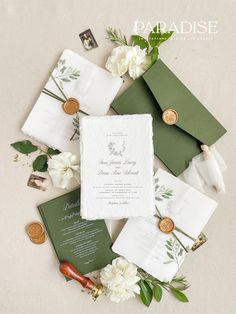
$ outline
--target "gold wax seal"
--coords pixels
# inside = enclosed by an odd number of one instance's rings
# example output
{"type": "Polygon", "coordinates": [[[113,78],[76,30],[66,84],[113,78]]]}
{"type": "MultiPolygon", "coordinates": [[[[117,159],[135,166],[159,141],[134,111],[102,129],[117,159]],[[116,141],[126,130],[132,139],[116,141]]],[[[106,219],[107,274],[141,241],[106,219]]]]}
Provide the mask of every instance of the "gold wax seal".
{"type": "Polygon", "coordinates": [[[37,222],[33,222],[28,225],[27,224],[26,231],[29,237],[35,239],[33,238],[38,238],[42,236],[44,232],[44,229],[42,225],[40,224],[42,223],[37,222]]]}
{"type": "Polygon", "coordinates": [[[63,104],[63,108],[66,113],[70,115],[73,115],[79,111],[80,107],[80,105],[78,101],[74,98],[70,98],[63,104]]]}
{"type": "Polygon", "coordinates": [[[40,222],[32,222],[26,226],[26,231],[31,241],[36,244],[41,244],[45,242],[47,237],[43,226],[40,222]]]}
{"type": "Polygon", "coordinates": [[[169,125],[173,125],[177,122],[178,118],[178,112],[173,109],[167,109],[163,112],[162,117],[162,119],[165,123],[169,125]]]}
{"type": "Polygon", "coordinates": [[[46,240],[46,236],[45,232],[38,238],[30,238],[31,241],[35,244],[41,244],[45,242],[46,240]]]}
{"type": "Polygon", "coordinates": [[[173,220],[167,217],[162,218],[159,222],[159,229],[163,232],[168,234],[172,232],[174,230],[175,226],[173,220]]]}

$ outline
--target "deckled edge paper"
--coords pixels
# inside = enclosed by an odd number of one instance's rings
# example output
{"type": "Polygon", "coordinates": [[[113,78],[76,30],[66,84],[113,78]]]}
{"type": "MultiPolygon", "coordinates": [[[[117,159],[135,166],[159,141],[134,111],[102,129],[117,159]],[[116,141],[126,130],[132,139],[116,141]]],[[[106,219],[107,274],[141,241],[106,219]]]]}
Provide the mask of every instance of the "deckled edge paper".
{"type": "Polygon", "coordinates": [[[153,145],[152,117],[148,114],[142,115],[138,114],[136,115],[126,115],[120,116],[116,115],[114,116],[92,117],[81,117],[80,122],[80,143],[81,165],[81,216],[85,219],[89,220],[100,219],[119,219],[132,217],[151,216],[155,213],[154,200],[153,173],[154,154],[153,145]],[[105,119],[103,120],[112,119],[126,119],[130,116],[133,120],[136,117],[140,117],[142,116],[146,116],[150,117],[150,156],[152,156],[152,160],[150,168],[151,168],[150,173],[151,173],[150,180],[150,186],[151,192],[150,201],[150,206],[144,206],[143,210],[143,214],[140,213],[136,214],[134,212],[131,214],[119,214],[111,216],[107,215],[99,215],[91,216],[91,213],[86,212],[86,206],[85,197],[90,197],[87,195],[85,195],[84,184],[85,180],[88,180],[85,175],[84,167],[85,155],[84,157],[83,136],[84,138],[83,131],[83,124],[86,119],[105,119]]]}

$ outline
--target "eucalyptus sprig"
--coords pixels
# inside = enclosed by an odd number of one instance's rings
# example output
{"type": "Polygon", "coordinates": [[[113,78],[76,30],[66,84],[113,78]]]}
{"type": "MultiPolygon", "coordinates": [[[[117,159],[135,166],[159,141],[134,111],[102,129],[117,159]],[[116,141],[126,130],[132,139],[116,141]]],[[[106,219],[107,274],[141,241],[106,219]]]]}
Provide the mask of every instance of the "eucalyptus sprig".
{"type": "Polygon", "coordinates": [[[138,271],[138,276],[140,277],[140,281],[138,283],[140,287],[140,298],[143,304],[147,306],[149,306],[154,298],[157,302],[160,302],[162,298],[163,290],[163,289],[171,293],[176,298],[180,301],[183,302],[189,302],[187,296],[182,292],[185,290],[190,286],[184,276],[176,277],[173,278],[171,282],[163,282],[155,278],[143,270],[144,269],[139,268],[138,271]]]}
{"type": "Polygon", "coordinates": [[[48,165],[48,158],[51,158],[52,155],[56,155],[62,152],[56,149],[48,148],[45,150],[38,146],[33,144],[31,141],[27,140],[22,140],[24,141],[20,141],[10,144],[10,145],[19,152],[25,155],[27,155],[34,152],[38,152],[40,155],[35,158],[32,164],[33,170],[34,171],[44,172],[47,171],[48,165]]]}
{"type": "Polygon", "coordinates": [[[108,36],[107,39],[108,39],[118,45],[121,46],[123,45],[138,46],[142,49],[146,49],[147,53],[147,55],[150,59],[150,66],[154,64],[158,58],[159,54],[159,46],[166,41],[172,36],[173,32],[174,31],[161,32],[160,24],[157,25],[159,26],[156,25],[149,34],[147,39],[141,36],[136,34],[131,36],[129,41],[128,42],[126,36],[122,34],[120,30],[118,31],[110,26],[106,31],[108,36]]]}

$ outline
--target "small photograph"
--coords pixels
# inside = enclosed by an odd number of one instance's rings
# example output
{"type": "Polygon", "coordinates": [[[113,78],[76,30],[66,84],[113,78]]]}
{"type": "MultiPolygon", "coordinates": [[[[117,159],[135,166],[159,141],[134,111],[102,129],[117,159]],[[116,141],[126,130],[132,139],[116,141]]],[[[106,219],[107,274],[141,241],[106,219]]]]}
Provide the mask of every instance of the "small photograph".
{"type": "Polygon", "coordinates": [[[46,189],[48,185],[48,180],[46,178],[32,174],[31,174],[28,180],[27,185],[27,186],[38,189],[44,191],[46,191],[46,189]]]}
{"type": "Polygon", "coordinates": [[[86,50],[90,50],[94,48],[98,47],[98,45],[93,35],[91,30],[89,29],[79,34],[79,36],[82,42],[84,47],[86,50]]]}

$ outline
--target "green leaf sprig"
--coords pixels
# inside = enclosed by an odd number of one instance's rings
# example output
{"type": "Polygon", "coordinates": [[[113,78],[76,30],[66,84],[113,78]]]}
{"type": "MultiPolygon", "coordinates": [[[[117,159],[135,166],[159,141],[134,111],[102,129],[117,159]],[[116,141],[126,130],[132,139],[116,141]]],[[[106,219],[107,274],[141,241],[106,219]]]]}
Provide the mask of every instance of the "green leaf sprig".
{"type": "Polygon", "coordinates": [[[34,145],[31,141],[27,140],[22,140],[24,141],[20,141],[10,144],[10,145],[19,152],[23,154],[27,155],[33,152],[37,152],[38,151],[40,155],[35,158],[32,164],[33,170],[34,171],[44,172],[47,171],[48,167],[48,158],[51,158],[52,155],[56,155],[62,152],[56,149],[49,148],[48,147],[46,151],[42,150],[39,146],[34,145]]]}
{"type": "Polygon", "coordinates": [[[120,30],[118,31],[112,28],[113,27],[108,27],[106,31],[107,32],[107,36],[109,36],[106,38],[118,45],[128,45],[128,43],[126,37],[127,36],[122,35],[121,31],[120,30]]]}
{"type": "Polygon", "coordinates": [[[160,302],[162,298],[163,293],[163,289],[171,293],[177,299],[181,302],[189,302],[187,296],[182,292],[185,290],[189,287],[189,285],[184,276],[176,277],[174,277],[171,282],[164,282],[160,281],[149,274],[143,270],[139,268],[138,271],[138,276],[140,277],[140,281],[138,282],[140,289],[140,298],[143,304],[149,307],[154,297],[154,299],[158,302],[160,302]]]}
{"type": "Polygon", "coordinates": [[[159,23],[157,27],[157,24],[149,34],[148,39],[146,39],[143,37],[139,35],[132,35],[128,43],[126,36],[122,35],[121,30],[117,31],[117,30],[111,27],[107,28],[106,33],[107,31],[107,39],[108,39],[116,44],[121,46],[124,45],[133,45],[133,46],[137,45],[142,49],[146,49],[147,53],[147,55],[150,59],[150,66],[154,64],[158,58],[159,56],[159,46],[166,41],[172,36],[173,32],[174,31],[162,32],[161,33],[160,25],[159,23]]]}
{"type": "Polygon", "coordinates": [[[80,137],[79,125],[80,126],[79,122],[80,123],[79,116],[78,112],[75,117],[74,117],[72,122],[74,129],[74,131],[70,139],[70,141],[74,140],[78,140],[80,137]]]}

